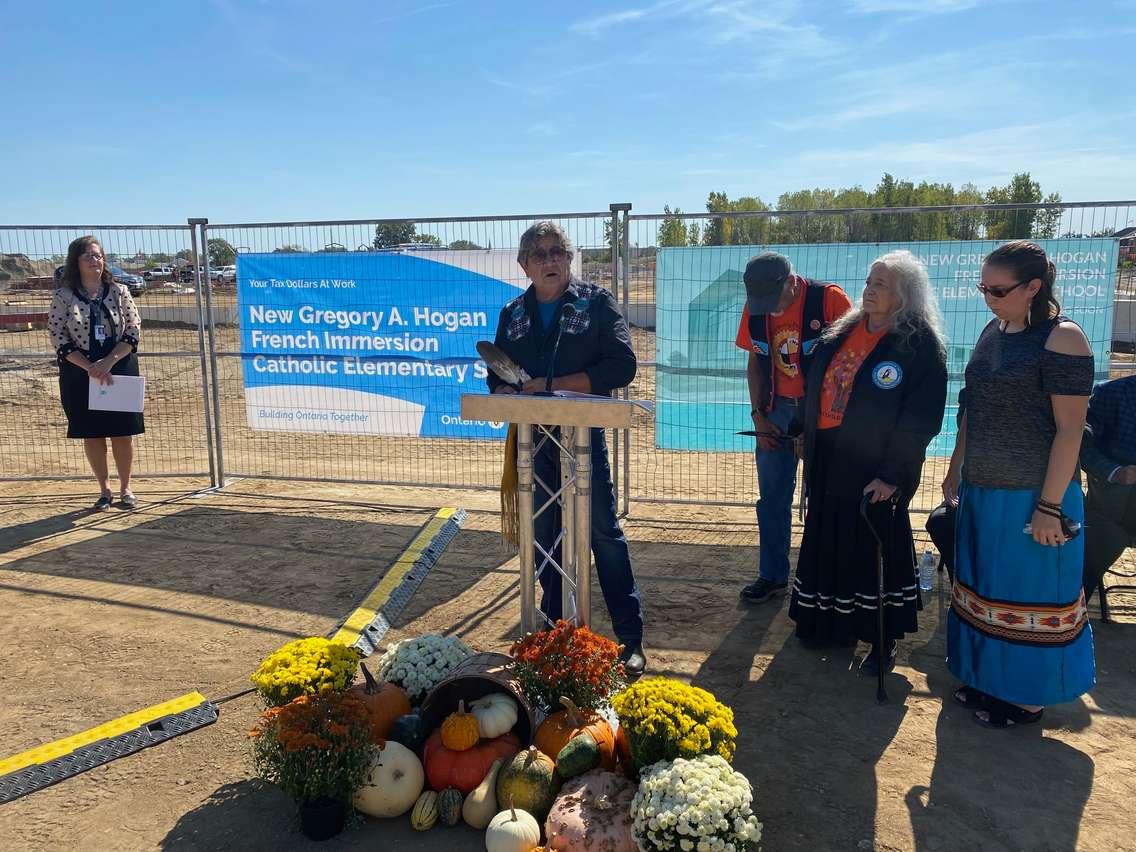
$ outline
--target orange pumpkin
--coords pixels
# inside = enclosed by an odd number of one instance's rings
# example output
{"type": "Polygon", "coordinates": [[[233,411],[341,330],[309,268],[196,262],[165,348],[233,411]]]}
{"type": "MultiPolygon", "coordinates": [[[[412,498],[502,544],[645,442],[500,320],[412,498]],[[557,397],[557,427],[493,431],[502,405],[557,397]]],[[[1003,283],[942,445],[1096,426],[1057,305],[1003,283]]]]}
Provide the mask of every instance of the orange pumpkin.
{"type": "Polygon", "coordinates": [[[520,750],[521,744],[516,735],[509,733],[484,741],[469,749],[462,751],[449,750],[443,745],[440,730],[435,730],[426,741],[423,753],[423,762],[429,786],[433,789],[440,791],[453,786],[467,794],[477,788],[489,772],[494,761],[498,759],[508,760],[520,750]]]}
{"type": "Polygon", "coordinates": [[[455,751],[464,751],[476,745],[479,739],[479,728],[477,718],[471,713],[466,712],[464,700],[460,700],[458,710],[446,717],[441,727],[442,741],[446,748],[455,751]]]}
{"type": "Polygon", "coordinates": [[[360,662],[360,667],[364,676],[364,683],[353,686],[349,691],[362,698],[367,707],[371,730],[371,740],[376,743],[384,743],[396,719],[411,712],[411,706],[405,691],[394,683],[376,681],[365,666],[360,662]]]}
{"type": "Polygon", "coordinates": [[[606,719],[595,710],[580,710],[568,697],[561,697],[560,702],[566,709],[549,715],[537,729],[534,739],[535,746],[545,754],[555,757],[570,740],[582,733],[590,734],[598,746],[601,758],[600,766],[610,771],[615,770],[617,763],[614,732],[606,719]]]}

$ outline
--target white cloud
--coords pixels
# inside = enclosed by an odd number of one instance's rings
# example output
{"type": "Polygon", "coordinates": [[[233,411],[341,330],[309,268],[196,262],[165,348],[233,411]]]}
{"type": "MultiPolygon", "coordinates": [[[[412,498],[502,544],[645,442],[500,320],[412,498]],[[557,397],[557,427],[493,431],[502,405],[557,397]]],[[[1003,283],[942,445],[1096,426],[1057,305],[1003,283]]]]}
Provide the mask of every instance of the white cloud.
{"type": "Polygon", "coordinates": [[[552,88],[546,85],[517,83],[511,80],[506,79],[485,72],[484,76],[487,81],[493,85],[508,91],[519,93],[534,97],[546,96],[552,93],[552,88]]]}
{"type": "Polygon", "coordinates": [[[708,0],[662,0],[649,6],[632,8],[608,13],[577,21],[570,25],[570,30],[587,35],[596,36],[609,29],[634,22],[679,15],[707,4],[708,0]]]}
{"type": "Polygon", "coordinates": [[[422,6],[400,10],[380,17],[374,20],[374,23],[386,23],[421,14],[435,10],[455,6],[456,2],[435,2],[426,4],[422,6]]]}
{"type": "Polygon", "coordinates": [[[829,112],[823,112],[781,120],[773,119],[770,123],[780,130],[791,132],[831,128],[838,128],[863,121],[916,111],[928,105],[920,93],[912,91],[897,93],[890,97],[867,100],[858,104],[829,112]]]}
{"type": "Polygon", "coordinates": [[[727,63],[738,67],[724,73],[750,74],[760,77],[770,77],[797,56],[807,55],[817,62],[829,62],[845,48],[826,36],[818,25],[802,19],[800,0],[666,0],[651,5],[622,10],[574,22],[570,29],[594,37],[614,28],[633,26],[643,27],[663,21],[677,22],[683,40],[715,47],[745,42],[744,53],[728,58],[727,63]]]}
{"type": "Polygon", "coordinates": [[[979,0],[851,0],[851,7],[853,11],[866,14],[877,13],[905,13],[921,15],[952,13],[971,9],[979,6],[979,0]]]}
{"type": "Polygon", "coordinates": [[[595,35],[609,28],[640,19],[649,15],[650,8],[640,8],[611,13],[575,22],[570,26],[571,30],[589,35],[595,35]]]}
{"type": "Polygon", "coordinates": [[[924,114],[942,115],[953,110],[963,115],[974,109],[973,92],[997,91],[1004,97],[1020,92],[1020,74],[1034,65],[1044,67],[1041,62],[1000,65],[975,65],[967,56],[959,54],[939,54],[913,61],[887,66],[860,68],[831,75],[824,95],[811,100],[809,113],[784,116],[769,123],[781,130],[794,131],[840,128],[867,121],[901,115],[914,116],[924,114]]]}
{"type": "Polygon", "coordinates": [[[839,174],[897,172],[912,180],[946,180],[958,183],[960,176],[981,186],[1004,183],[1017,171],[1029,171],[1047,191],[1058,190],[1070,200],[1098,200],[1115,194],[1117,186],[1131,186],[1136,180],[1136,160],[1131,155],[1131,145],[1095,126],[1093,117],[1081,115],[1043,123],[995,127],[932,140],[898,140],[869,145],[795,151],[793,164],[808,175],[824,174],[829,182],[839,174]],[[1068,196],[1068,187],[1077,192],[1075,197],[1068,196]]]}

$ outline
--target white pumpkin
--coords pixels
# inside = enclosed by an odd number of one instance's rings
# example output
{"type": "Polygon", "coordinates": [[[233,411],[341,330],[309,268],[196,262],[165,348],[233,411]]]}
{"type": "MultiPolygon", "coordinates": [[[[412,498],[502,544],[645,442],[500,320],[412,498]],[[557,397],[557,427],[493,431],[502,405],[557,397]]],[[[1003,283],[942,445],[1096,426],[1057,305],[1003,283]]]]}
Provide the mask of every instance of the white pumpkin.
{"type": "Polygon", "coordinates": [[[518,716],[518,707],[514,699],[503,693],[493,693],[473,701],[470,705],[470,711],[475,717],[478,723],[480,736],[484,739],[492,739],[509,732],[517,722],[518,716]]]}
{"type": "Polygon", "coordinates": [[[540,843],[540,828],[535,818],[526,811],[514,807],[497,814],[490,823],[486,831],[485,843],[487,852],[531,852],[532,848],[540,843]]]}
{"type": "Polygon", "coordinates": [[[354,798],[354,804],[357,809],[368,816],[384,818],[400,816],[412,808],[424,787],[424,771],[420,760],[410,749],[389,739],[375,756],[369,768],[364,784],[357,792],[354,798]]]}

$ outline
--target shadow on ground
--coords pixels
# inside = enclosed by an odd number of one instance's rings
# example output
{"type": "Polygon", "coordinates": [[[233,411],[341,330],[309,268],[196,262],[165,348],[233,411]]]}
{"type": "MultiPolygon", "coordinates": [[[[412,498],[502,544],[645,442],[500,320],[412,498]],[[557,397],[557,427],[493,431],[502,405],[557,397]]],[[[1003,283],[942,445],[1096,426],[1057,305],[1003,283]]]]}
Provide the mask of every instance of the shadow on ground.
{"type": "MultiPolygon", "coordinates": [[[[124,528],[91,527],[103,533],[95,538],[48,549],[3,565],[2,570],[119,584],[236,601],[257,606],[297,610],[320,616],[344,617],[399,556],[434,513],[421,510],[379,510],[363,521],[264,511],[233,511],[204,506],[193,506],[124,528]]],[[[27,523],[0,532],[0,553],[72,527],[76,511],[27,523]]],[[[463,547],[491,554],[498,538],[488,533],[463,531],[463,547]]],[[[461,594],[481,576],[475,569],[448,575],[448,596],[461,594]]],[[[6,581],[5,587],[36,595],[35,585],[6,581]]],[[[496,567],[491,556],[477,560],[486,571],[496,567]]]]}

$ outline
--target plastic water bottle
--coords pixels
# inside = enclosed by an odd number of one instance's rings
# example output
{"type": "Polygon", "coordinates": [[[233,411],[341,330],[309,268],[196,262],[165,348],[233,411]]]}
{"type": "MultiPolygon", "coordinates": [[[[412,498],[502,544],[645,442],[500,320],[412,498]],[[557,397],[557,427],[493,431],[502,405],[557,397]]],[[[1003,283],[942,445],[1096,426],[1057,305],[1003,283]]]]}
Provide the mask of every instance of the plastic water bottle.
{"type": "Polygon", "coordinates": [[[937,566],[936,560],[931,550],[926,549],[918,562],[919,586],[922,591],[929,591],[933,590],[935,577],[937,566]]]}

